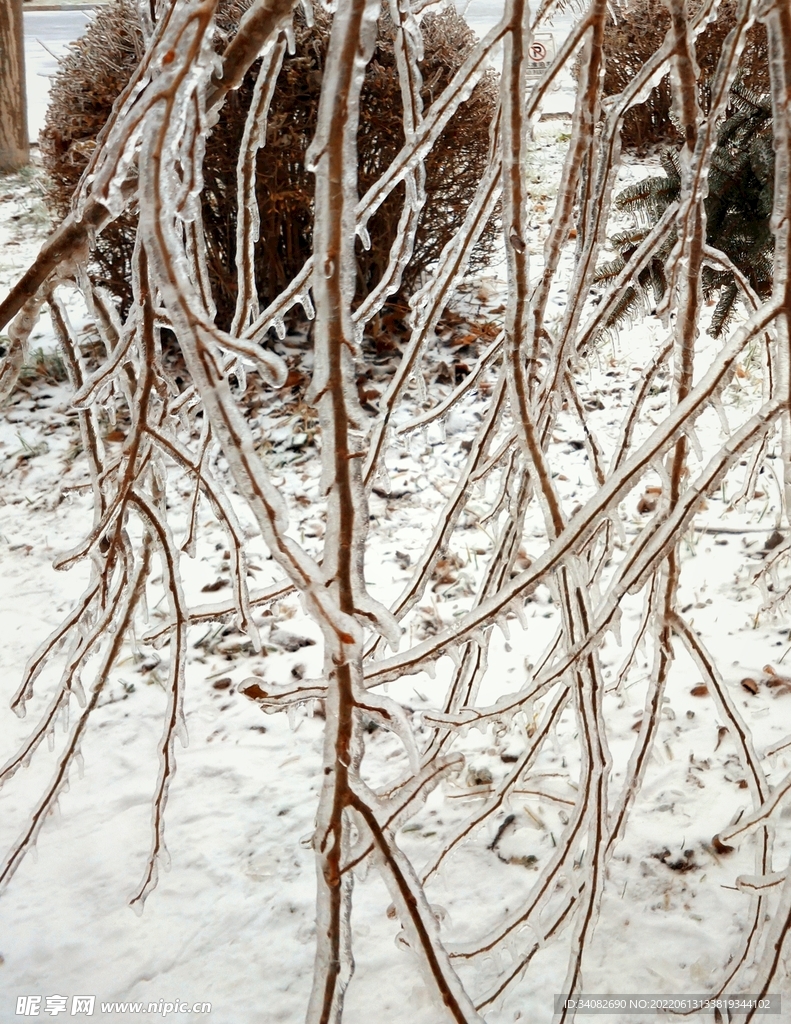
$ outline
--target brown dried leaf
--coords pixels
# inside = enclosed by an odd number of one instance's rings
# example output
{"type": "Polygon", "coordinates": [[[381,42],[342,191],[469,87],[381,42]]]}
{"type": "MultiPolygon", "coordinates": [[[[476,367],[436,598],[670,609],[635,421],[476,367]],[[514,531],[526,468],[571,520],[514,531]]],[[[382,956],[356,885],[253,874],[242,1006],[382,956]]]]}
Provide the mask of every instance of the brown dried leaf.
{"type": "Polygon", "coordinates": [[[725,845],[720,839],[718,835],[715,835],[712,840],[711,845],[714,850],[717,854],[724,855],[731,853],[736,847],[725,845]]]}
{"type": "Polygon", "coordinates": [[[253,683],[240,690],[243,694],[252,700],[259,700],[267,697],[268,696],[267,692],[260,687],[257,683],[253,683]]]}
{"type": "Polygon", "coordinates": [[[637,510],[638,514],[646,514],[655,511],[657,504],[657,498],[647,494],[642,495],[637,504],[637,510]]]}
{"type": "Polygon", "coordinates": [[[229,585],[229,580],[225,578],[218,578],[213,582],[205,585],[201,588],[201,592],[206,593],[210,593],[218,591],[229,585]]]}

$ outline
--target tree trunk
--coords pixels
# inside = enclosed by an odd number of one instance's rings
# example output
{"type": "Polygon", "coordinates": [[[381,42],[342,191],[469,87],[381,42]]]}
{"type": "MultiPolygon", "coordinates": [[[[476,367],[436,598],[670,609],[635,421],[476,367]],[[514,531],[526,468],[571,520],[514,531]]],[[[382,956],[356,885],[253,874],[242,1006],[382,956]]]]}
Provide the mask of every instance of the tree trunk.
{"type": "Polygon", "coordinates": [[[0,174],[17,170],[29,161],[24,63],[23,0],[1,0],[0,5],[0,174]]]}

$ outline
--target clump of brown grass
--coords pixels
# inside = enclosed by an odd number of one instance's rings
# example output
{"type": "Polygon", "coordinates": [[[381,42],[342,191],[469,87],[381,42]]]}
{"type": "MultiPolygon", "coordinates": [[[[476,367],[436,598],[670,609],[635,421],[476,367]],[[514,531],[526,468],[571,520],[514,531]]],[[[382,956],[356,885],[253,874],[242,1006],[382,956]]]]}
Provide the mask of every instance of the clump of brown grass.
{"type": "MultiPolygon", "coordinates": [[[[610,12],[605,28],[604,45],[606,61],[604,96],[619,94],[633,79],[645,63],[661,47],[670,24],[670,13],[662,0],[630,0],[627,10],[618,10],[616,21],[610,12]]],[[[670,76],[666,75],[652,91],[646,101],[631,108],[625,116],[621,133],[622,142],[627,148],[642,149],[653,144],[678,141],[680,137],[673,123],[670,76]]],[[[717,19],[703,30],[697,38],[695,54],[701,73],[698,79],[699,98],[705,112],[708,108],[708,92],[727,34],[734,27],[738,0],[723,0],[719,8],[717,19]]],[[[757,22],[747,35],[747,41],[739,62],[740,78],[744,85],[757,93],[767,93],[769,86],[766,28],[757,22]]],[[[694,14],[701,6],[699,0],[690,3],[690,13],[694,14]]]]}
{"type": "MultiPolygon", "coordinates": [[[[299,271],[312,249],[314,176],[305,168],[305,154],[314,134],[332,18],[316,3],[311,27],[300,9],[295,16],[295,52],[285,58],[269,112],[265,146],[258,152],[256,191],[260,220],[260,238],[255,255],[256,284],[262,305],[272,300],[299,271]]],[[[40,148],[52,183],[48,199],[57,215],[65,214],[99,132],[142,55],[143,38],[133,0],[115,0],[99,10],[87,32],[64,59],[54,83],[40,148]]],[[[416,235],[413,254],[403,276],[403,286],[411,290],[460,227],[487,161],[490,125],[497,101],[497,76],[489,72],[447,126],[426,160],[426,203],[416,235]]],[[[207,252],[219,326],[229,326],[236,302],[236,162],[260,62],[255,63],[238,92],[231,95],[207,143],[202,200],[207,252]]],[[[375,54],[368,67],[362,92],[359,134],[359,183],[361,195],[382,174],[403,144],[402,105],[394,47],[395,33],[384,3],[375,54]]],[[[475,36],[455,9],[451,6],[423,18],[424,58],[421,65],[425,106],[447,85],[475,42],[475,36]]],[[[103,232],[93,254],[95,276],[127,306],[131,298],[130,273],[137,214],[132,209],[103,232]]],[[[383,276],[405,197],[403,184],[388,197],[368,224],[372,247],[357,246],[358,299],[362,299],[383,276]]],[[[221,1],[215,45],[220,50],[234,33],[249,0],[221,1]]],[[[483,265],[490,251],[495,229],[490,224],[473,257],[473,267],[483,265]]]]}

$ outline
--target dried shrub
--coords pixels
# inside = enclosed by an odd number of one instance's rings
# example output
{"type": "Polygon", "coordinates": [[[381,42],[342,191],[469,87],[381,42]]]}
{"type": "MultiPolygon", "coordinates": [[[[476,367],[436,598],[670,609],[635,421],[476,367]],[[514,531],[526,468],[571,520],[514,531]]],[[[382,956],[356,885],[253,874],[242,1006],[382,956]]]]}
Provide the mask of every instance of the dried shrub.
{"type": "MultiPolygon", "coordinates": [[[[256,192],[260,219],[260,236],[255,259],[256,284],[262,306],[274,299],[299,271],[312,250],[314,176],[305,168],[305,154],[315,131],[331,17],[316,4],[311,27],[300,8],[294,19],[295,52],[284,60],[269,112],[265,146],[258,152],[256,192]]],[[[54,213],[63,217],[114,102],[135,70],[143,51],[143,37],[133,0],[114,0],[100,9],[85,35],[72,47],[54,81],[41,144],[43,160],[52,181],[49,197],[54,213]]],[[[411,290],[461,225],[487,161],[490,126],[497,101],[496,75],[489,72],[447,126],[426,160],[426,191],[430,199],[423,210],[410,262],[404,272],[402,286],[411,290]]],[[[258,61],[226,104],[207,144],[202,202],[208,260],[219,324],[226,328],[232,320],[237,291],[236,250],[236,165],[246,119],[260,65],[258,61]]],[[[359,185],[361,194],[379,178],[404,143],[402,106],[394,48],[395,33],[384,3],[375,54],[368,67],[361,96],[359,185]]],[[[424,58],[421,64],[424,104],[445,88],[475,42],[475,36],[453,6],[423,17],[424,58]]],[[[102,233],[93,256],[96,277],[128,306],[131,299],[130,273],[137,214],[132,209],[102,233]]],[[[369,222],[370,250],[357,243],[359,300],[381,279],[396,233],[404,199],[403,183],[389,196],[369,222]]],[[[214,47],[219,51],[233,35],[250,0],[225,0],[220,5],[214,47]]],[[[471,269],[484,265],[491,250],[495,227],[491,224],[476,247],[471,269]]]]}
{"type": "MultiPolygon", "coordinates": [[[[630,83],[645,63],[661,47],[670,24],[670,14],[663,0],[633,0],[626,10],[618,12],[617,21],[610,12],[605,28],[604,47],[606,61],[604,96],[617,95],[630,83]]],[[[675,142],[679,137],[673,122],[670,76],[666,75],[652,91],[646,101],[631,108],[625,116],[621,135],[623,146],[640,149],[662,142],[675,142]]],[[[699,98],[704,111],[708,109],[708,92],[727,34],[734,26],[738,0],[724,0],[719,7],[717,19],[703,30],[696,40],[695,56],[701,73],[698,79],[699,98]]],[[[758,93],[766,93],[769,87],[766,30],[762,24],[755,24],[748,33],[746,45],[740,58],[740,78],[746,87],[758,93]]],[[[701,5],[698,0],[689,5],[693,15],[701,5]]]]}

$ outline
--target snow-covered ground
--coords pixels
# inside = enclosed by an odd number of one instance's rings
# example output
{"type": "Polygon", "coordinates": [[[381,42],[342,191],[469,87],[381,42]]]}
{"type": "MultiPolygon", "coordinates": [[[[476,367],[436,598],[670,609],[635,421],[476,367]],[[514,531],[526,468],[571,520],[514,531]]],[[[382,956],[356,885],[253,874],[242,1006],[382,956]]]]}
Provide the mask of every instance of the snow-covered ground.
{"type": "MultiPolygon", "coordinates": [[[[251,674],[275,681],[321,674],[319,632],[291,596],[260,617],[265,653],[254,656],[242,635],[215,625],[191,628],[186,705],[189,745],[180,750],[167,810],[167,840],[172,862],[138,918],[126,905],[147,857],[163,708],[163,663],[128,648],[82,747],[84,765],[0,900],[0,1022],[15,1020],[18,997],[41,997],[40,1014],[76,997],[95,997],[94,1021],[159,1020],[167,1003],[210,1004],[212,1024],[290,1024],[302,1019],[310,987],[313,955],[314,857],[309,847],[319,786],[323,722],[315,717],[264,716],[236,687],[251,674]],[[115,1002],[162,1003],[159,1013],[100,1008],[115,1002]]],[[[754,872],[752,844],[723,856],[711,838],[749,805],[744,772],[695,668],[680,656],[667,691],[659,740],[627,832],[611,864],[599,925],[586,964],[585,991],[678,995],[709,992],[744,932],[749,897],[735,888],[736,877],[754,872]]],[[[57,626],[82,589],[85,568],[56,573],[51,562],[83,539],[93,518],[67,386],[33,370],[0,415],[0,697],[7,704],[35,647],[57,626]]],[[[780,508],[777,483],[767,470],[752,502],[731,512],[729,492],[714,496],[684,543],[682,607],[716,656],[728,690],[745,720],[770,781],[777,782],[791,767],[791,747],[766,756],[791,730],[791,684],[783,675],[791,640],[786,621],[761,613],[762,596],[751,580],[772,541],[780,508]]],[[[430,899],[446,911],[445,925],[457,943],[483,931],[524,895],[551,850],[575,797],[574,720],[569,713],[507,810],[515,817],[496,845],[492,830],[463,844],[429,888],[430,899]]],[[[444,437],[437,428],[413,437],[390,465],[390,489],[374,493],[368,563],[373,594],[387,604],[397,596],[459,472],[464,447],[486,403],[484,387],[455,414],[444,437]]],[[[358,966],[347,996],[346,1019],[351,1024],[435,1024],[437,1018],[407,953],[396,945],[387,892],[374,871],[357,883],[354,921],[358,966]]],[[[529,724],[504,734],[472,732],[466,739],[463,775],[438,788],[398,839],[417,864],[430,858],[435,842],[481,803],[527,743],[529,724]]],[[[325,526],[315,508],[319,478],[302,407],[271,400],[258,412],[279,484],[289,500],[297,536],[317,550],[325,526]]],[[[592,428],[610,440],[643,373],[657,323],[648,318],[600,347],[578,382],[592,428]]],[[[0,179],[0,295],[32,259],[47,227],[35,175],[0,179]]],[[[526,609],[527,626],[493,642],[488,697],[516,688],[525,664],[550,639],[558,618],[548,591],[539,587],[526,609]]],[[[548,1020],[566,968],[565,950],[546,944],[523,979],[486,1013],[491,1024],[548,1020]]],[[[615,784],[622,779],[643,708],[647,658],[624,687],[616,687],[617,650],[610,639],[601,656],[613,689],[607,698],[615,784]]],[[[539,127],[530,184],[535,196],[532,250],[539,259],[567,135],[562,121],[539,127]]],[[[44,750],[0,792],[0,851],[10,848],[53,770],[56,752],[44,750]]],[[[190,604],[227,596],[225,537],[207,514],[196,556],[184,567],[190,604]]],[[[570,505],[589,496],[586,454],[570,416],[563,415],[550,449],[551,467],[563,500],[570,505]]],[[[438,585],[461,607],[477,580],[478,560],[492,545],[486,527],[471,518],[457,556],[438,585]]],[[[416,714],[431,706],[452,665],[444,658],[435,680],[416,674],[390,686],[416,714]]],[[[761,397],[760,359],[745,359],[724,399],[726,410],[750,407],[761,397]]],[[[372,780],[387,780],[402,763],[402,747],[381,729],[372,738],[372,780]]],[[[46,701],[37,696],[24,720],[2,715],[0,759],[13,754],[46,701]]],[[[250,536],[248,555],[256,588],[276,578],[271,559],[239,502],[250,536]]],[[[449,392],[445,376],[452,349],[439,347],[425,367],[433,398],[449,392]]],[[[437,628],[436,609],[428,593],[408,625],[416,637],[437,628]]],[[[621,505],[624,532],[634,536],[645,522],[635,495],[621,505]]],[[[788,863],[791,827],[780,817],[775,844],[776,864],[788,863]]],[[[720,444],[720,424],[713,411],[698,431],[706,451],[720,444]]],[[[33,334],[33,348],[54,352],[53,330],[45,316],[33,334]]],[[[629,597],[623,603],[625,639],[637,628],[641,606],[629,597]]],[[[480,284],[496,321],[499,270],[480,284]]],[[[659,423],[669,406],[666,382],[657,384],[652,413],[659,423]]],[[[66,299],[78,326],[85,316],[73,292],[66,299]]],[[[194,1020],[198,1013],[169,1011],[165,1020],[194,1020]]],[[[655,1020],[623,1015],[599,1020],[655,1020]]]]}

